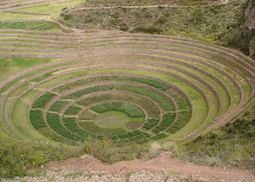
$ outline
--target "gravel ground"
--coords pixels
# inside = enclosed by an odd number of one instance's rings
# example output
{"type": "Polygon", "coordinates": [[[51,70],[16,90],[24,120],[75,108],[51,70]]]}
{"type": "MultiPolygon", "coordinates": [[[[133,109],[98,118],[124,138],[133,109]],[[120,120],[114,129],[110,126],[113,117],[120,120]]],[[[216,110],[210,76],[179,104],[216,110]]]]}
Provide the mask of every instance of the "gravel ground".
{"type": "Polygon", "coordinates": [[[204,179],[197,177],[185,175],[172,175],[162,173],[164,172],[159,173],[155,173],[144,171],[124,171],[113,174],[98,172],[81,172],[59,171],[47,171],[44,173],[38,174],[34,176],[21,177],[17,177],[13,179],[0,179],[1,182],[57,182],[176,182],[203,181],[209,181],[206,179],[204,179]]]}

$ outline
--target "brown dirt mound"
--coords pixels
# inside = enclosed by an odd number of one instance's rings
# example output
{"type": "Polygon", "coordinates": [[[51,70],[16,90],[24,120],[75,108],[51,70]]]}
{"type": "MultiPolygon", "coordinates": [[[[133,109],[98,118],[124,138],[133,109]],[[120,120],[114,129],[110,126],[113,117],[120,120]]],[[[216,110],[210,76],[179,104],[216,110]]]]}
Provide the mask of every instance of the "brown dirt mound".
{"type": "Polygon", "coordinates": [[[47,165],[47,169],[57,169],[75,171],[95,171],[111,173],[113,174],[122,171],[139,171],[160,172],[181,174],[185,174],[195,176],[199,176],[208,180],[205,181],[245,181],[250,182],[255,181],[255,176],[248,171],[238,169],[234,168],[225,168],[206,166],[202,166],[179,160],[180,159],[173,158],[167,153],[162,153],[159,157],[149,160],[139,159],[131,161],[123,161],[112,164],[105,164],[91,156],[85,155],[79,158],[72,158],[64,161],[58,162],[52,162],[47,165]]]}

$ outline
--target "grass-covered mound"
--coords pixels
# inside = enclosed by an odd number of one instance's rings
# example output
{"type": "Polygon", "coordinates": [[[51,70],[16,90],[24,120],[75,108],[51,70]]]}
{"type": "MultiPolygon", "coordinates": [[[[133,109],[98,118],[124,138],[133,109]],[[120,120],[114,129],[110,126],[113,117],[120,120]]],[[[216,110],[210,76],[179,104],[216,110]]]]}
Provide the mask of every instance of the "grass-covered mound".
{"type": "Polygon", "coordinates": [[[230,165],[243,168],[248,168],[254,172],[255,166],[255,111],[255,107],[252,107],[249,111],[245,113],[242,117],[236,120],[235,122],[227,124],[221,128],[207,134],[199,137],[194,141],[186,145],[184,151],[181,155],[186,159],[190,160],[196,163],[214,165],[230,165]]]}

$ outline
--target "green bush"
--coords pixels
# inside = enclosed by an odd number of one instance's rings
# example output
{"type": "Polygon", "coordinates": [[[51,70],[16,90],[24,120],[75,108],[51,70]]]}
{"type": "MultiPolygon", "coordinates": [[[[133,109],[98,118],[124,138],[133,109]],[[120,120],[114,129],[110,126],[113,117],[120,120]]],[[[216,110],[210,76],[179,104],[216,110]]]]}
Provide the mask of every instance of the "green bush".
{"type": "Polygon", "coordinates": [[[131,31],[134,32],[141,32],[153,34],[159,34],[163,32],[163,31],[164,30],[159,27],[151,25],[145,26],[141,25],[137,27],[136,27],[131,31]]]}
{"type": "Polygon", "coordinates": [[[255,31],[253,32],[246,27],[244,26],[239,26],[241,27],[234,28],[229,31],[229,32],[222,35],[221,35],[220,39],[224,42],[225,42],[225,45],[231,47],[237,47],[242,51],[247,54],[249,54],[249,46],[250,40],[251,40],[254,35],[255,37],[255,31]]]}

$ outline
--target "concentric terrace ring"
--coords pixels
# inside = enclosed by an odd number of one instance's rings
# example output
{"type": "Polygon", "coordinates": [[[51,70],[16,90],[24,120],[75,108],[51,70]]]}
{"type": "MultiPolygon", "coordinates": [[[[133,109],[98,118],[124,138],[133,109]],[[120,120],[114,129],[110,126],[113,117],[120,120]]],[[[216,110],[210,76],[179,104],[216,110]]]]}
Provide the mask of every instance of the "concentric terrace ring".
{"type": "Polygon", "coordinates": [[[155,35],[132,34],[120,33],[95,36],[91,34],[53,33],[46,33],[31,31],[8,31],[0,30],[0,37],[6,44],[0,47],[0,53],[7,56],[25,57],[58,58],[58,59],[42,65],[37,66],[15,75],[0,84],[0,113],[1,127],[4,133],[11,137],[24,140],[62,142],[72,145],[76,145],[89,140],[109,139],[114,143],[146,143],[157,140],[182,140],[192,137],[198,136],[202,133],[232,121],[246,110],[254,100],[255,62],[237,51],[206,43],[181,38],[155,35]]]}

